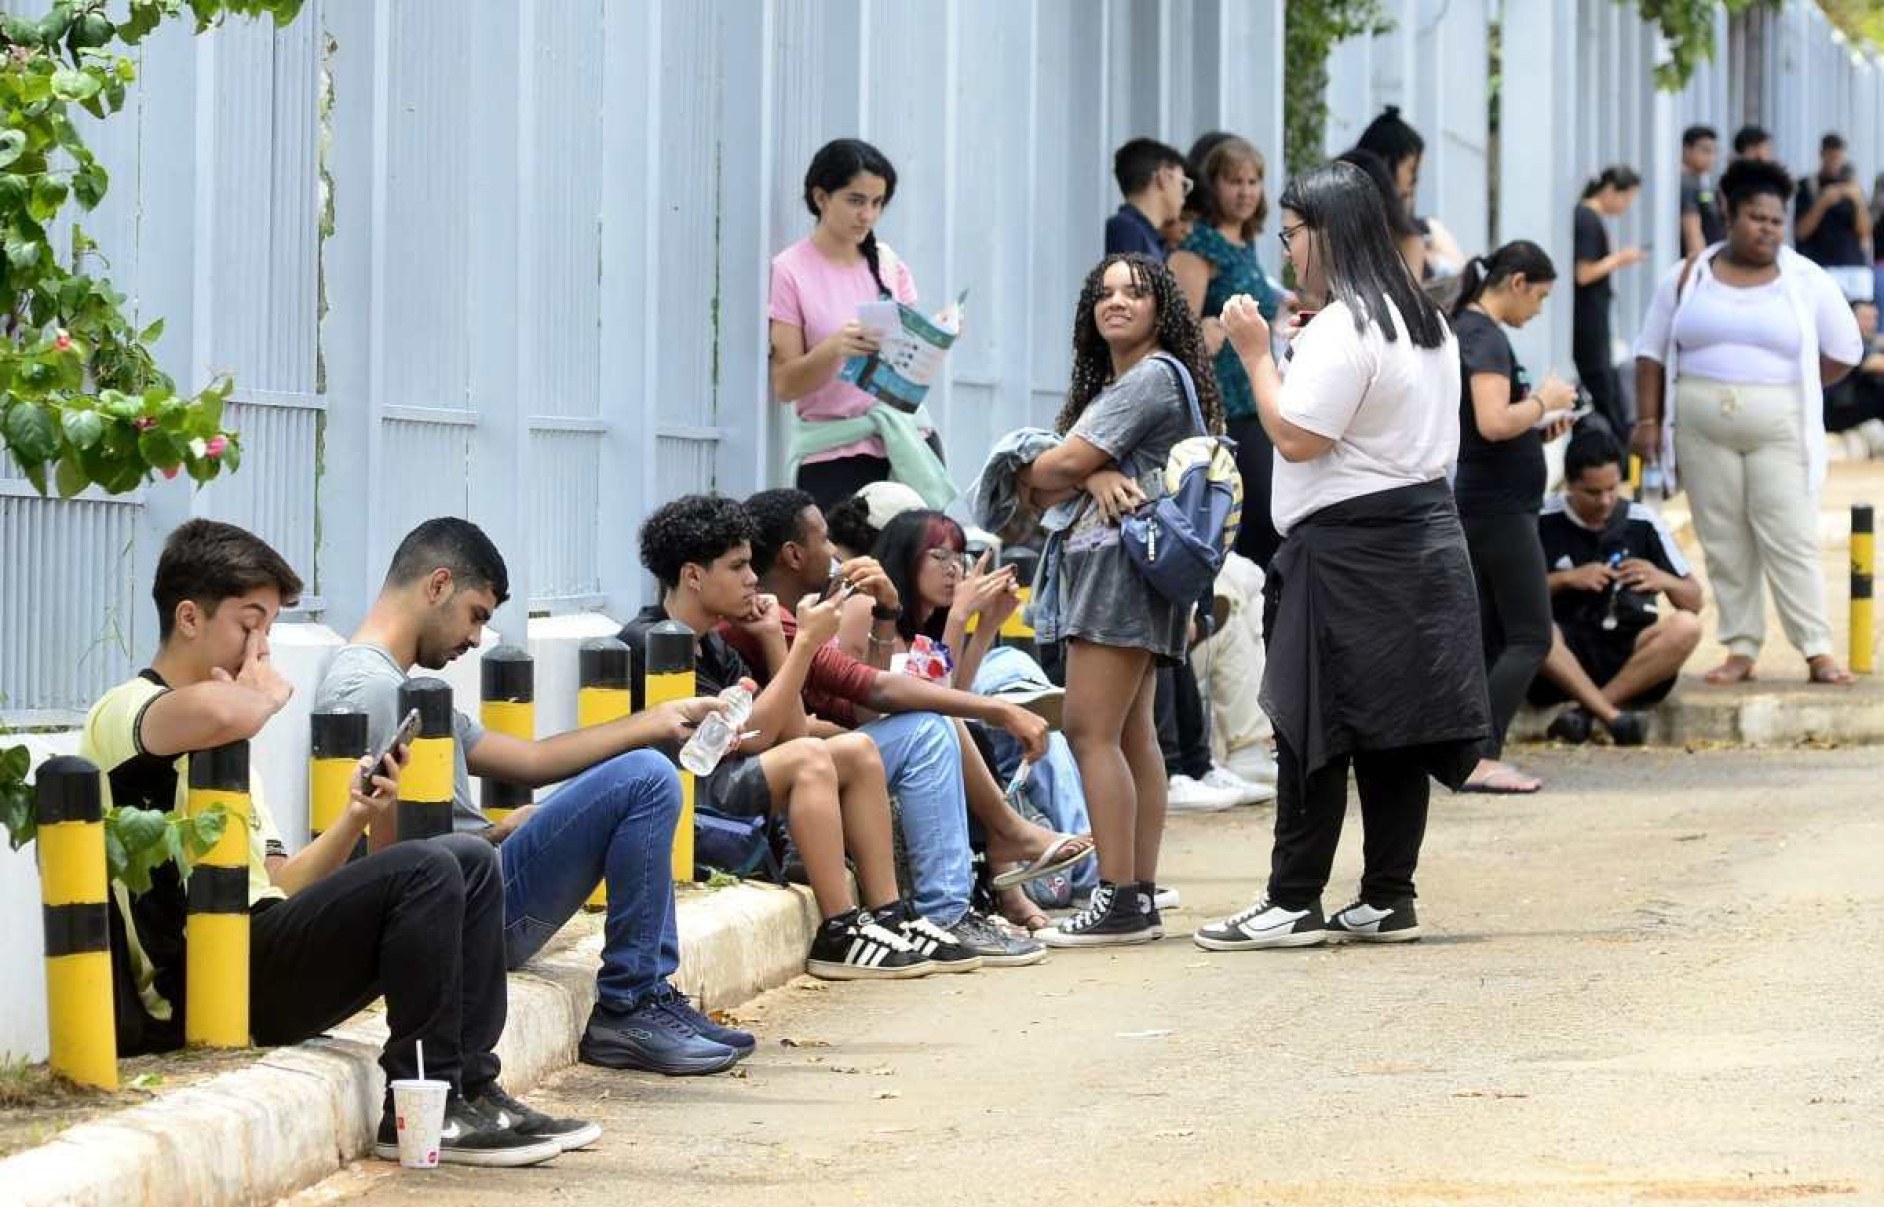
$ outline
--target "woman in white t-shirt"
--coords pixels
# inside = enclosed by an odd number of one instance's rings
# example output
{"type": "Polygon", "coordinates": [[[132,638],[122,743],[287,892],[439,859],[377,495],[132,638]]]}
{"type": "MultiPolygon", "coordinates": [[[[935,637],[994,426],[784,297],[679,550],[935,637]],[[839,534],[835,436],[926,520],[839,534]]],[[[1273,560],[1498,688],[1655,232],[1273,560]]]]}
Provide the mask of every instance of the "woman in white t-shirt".
{"type": "Polygon", "coordinates": [[[1720,182],[1729,224],[1727,239],[1668,271],[1651,301],[1636,347],[1638,413],[1632,445],[1645,458],[1682,471],[1720,617],[1719,635],[1729,657],[1705,676],[1713,684],[1750,680],[1766,632],[1763,580],[1771,586],[1787,638],[1807,659],[1811,682],[1846,685],[1853,676],[1834,656],[1817,532],[1817,501],[1827,464],[1822,388],[1844,377],[1863,356],[1858,324],[1836,283],[1817,265],[1785,246],[1786,205],[1794,187],[1783,167],[1744,158],[1733,163],[1720,182]]]}
{"type": "Polygon", "coordinates": [[[1276,449],[1272,512],[1283,539],[1264,588],[1270,651],[1261,697],[1277,731],[1279,772],[1275,841],[1267,890],[1249,909],[1196,931],[1195,941],[1208,950],[1306,946],[1329,940],[1403,941],[1419,937],[1413,880],[1428,811],[1430,776],[1456,789],[1466,780],[1490,727],[1476,592],[1461,526],[1446,477],[1459,445],[1460,362],[1455,338],[1394,247],[1379,190],[1361,169],[1338,162],[1293,179],[1281,200],[1281,237],[1303,293],[1328,305],[1298,325],[1286,381],[1271,358],[1268,326],[1249,298],[1231,299],[1222,319],[1251,379],[1262,422],[1276,449]],[[1321,903],[1345,815],[1349,765],[1358,783],[1365,833],[1365,859],[1358,900],[1327,918],[1321,903]]]}

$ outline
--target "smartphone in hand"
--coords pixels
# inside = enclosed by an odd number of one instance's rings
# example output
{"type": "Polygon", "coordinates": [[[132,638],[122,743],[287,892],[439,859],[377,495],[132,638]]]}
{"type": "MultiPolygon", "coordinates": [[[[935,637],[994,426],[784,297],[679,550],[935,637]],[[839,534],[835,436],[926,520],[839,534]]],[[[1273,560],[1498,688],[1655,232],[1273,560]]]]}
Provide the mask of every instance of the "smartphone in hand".
{"type": "Polygon", "coordinates": [[[394,755],[399,747],[409,745],[418,734],[420,723],[420,711],[415,708],[410,710],[387,742],[378,752],[371,766],[363,770],[357,778],[358,789],[364,795],[369,795],[373,792],[372,778],[380,772],[389,756],[394,755]]]}

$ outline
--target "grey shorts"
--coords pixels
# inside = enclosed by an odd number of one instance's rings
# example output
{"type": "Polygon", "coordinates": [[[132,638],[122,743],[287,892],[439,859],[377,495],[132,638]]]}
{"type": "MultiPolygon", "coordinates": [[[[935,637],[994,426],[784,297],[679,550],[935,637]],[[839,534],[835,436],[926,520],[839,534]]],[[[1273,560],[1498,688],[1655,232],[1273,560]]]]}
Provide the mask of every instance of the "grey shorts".
{"type": "Polygon", "coordinates": [[[727,816],[747,818],[769,816],[772,811],[771,793],[758,756],[733,756],[722,761],[714,771],[696,784],[696,802],[727,816]]]}

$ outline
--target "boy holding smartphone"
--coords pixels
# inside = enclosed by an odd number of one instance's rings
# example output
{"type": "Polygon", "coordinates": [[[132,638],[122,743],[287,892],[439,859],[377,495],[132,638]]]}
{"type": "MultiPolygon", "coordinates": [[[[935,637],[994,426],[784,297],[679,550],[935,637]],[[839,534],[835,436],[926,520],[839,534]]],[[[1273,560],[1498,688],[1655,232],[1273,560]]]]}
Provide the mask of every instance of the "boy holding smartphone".
{"type": "MultiPolygon", "coordinates": [[[[253,822],[249,836],[250,1006],[252,1035],[260,1045],[290,1044],[320,1034],[384,995],[390,1036],[379,1061],[388,1080],[417,1077],[416,1046],[424,1042],[427,1076],[451,1082],[439,1157],[445,1162],[482,1166],[528,1166],[600,1137],[594,1125],[531,1114],[541,1124],[527,1131],[493,1116],[489,1103],[517,1104],[498,1085],[499,1062],[493,1050],[506,1022],[501,885],[491,846],[471,836],[386,847],[404,750],[374,770],[366,789],[356,781],[340,821],[291,857],[275,831],[259,780],[250,781],[253,822]],[[380,850],[349,864],[348,855],[370,823],[380,850]]],[[[160,646],[150,666],[100,699],[88,713],[79,752],[103,771],[108,803],[170,812],[185,807],[190,753],[253,738],[292,695],[292,686],[273,668],[266,636],[281,608],[296,603],[302,581],[273,548],[241,528],[199,518],[176,529],[164,545],[152,592],[158,610],[160,646]]],[[[119,886],[111,926],[119,1048],[126,1055],[180,1048],[184,1015],[186,898],[179,869],[167,863],[154,872],[152,890],[133,899],[119,886]]],[[[379,1156],[397,1158],[390,1094],[375,1137],[379,1156]]]]}

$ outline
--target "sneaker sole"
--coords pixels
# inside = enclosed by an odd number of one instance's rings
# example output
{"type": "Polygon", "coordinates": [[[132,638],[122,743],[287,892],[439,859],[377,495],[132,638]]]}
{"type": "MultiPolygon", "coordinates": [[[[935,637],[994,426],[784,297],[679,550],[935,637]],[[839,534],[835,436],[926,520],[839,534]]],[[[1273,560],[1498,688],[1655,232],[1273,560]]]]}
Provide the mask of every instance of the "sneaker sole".
{"type": "Polygon", "coordinates": [[[806,960],[805,971],[817,979],[836,981],[895,980],[917,979],[938,971],[938,966],[932,961],[896,968],[870,967],[827,961],[806,960]]]}
{"type": "Polygon", "coordinates": [[[599,1052],[586,1041],[579,1045],[579,1062],[592,1066],[617,1070],[649,1072],[667,1076],[704,1076],[724,1071],[743,1059],[743,1053],[736,1049],[730,1049],[727,1057],[702,1058],[671,1063],[660,1063],[630,1054],[618,1054],[614,1052],[599,1052]]]}
{"type": "Polygon", "coordinates": [[[1273,948],[1295,948],[1319,945],[1328,940],[1331,932],[1324,930],[1293,932],[1279,936],[1254,939],[1220,939],[1204,935],[1200,932],[1193,934],[1193,941],[1198,947],[1212,951],[1237,951],[1273,948]]]}
{"type": "MultiPolygon", "coordinates": [[[[562,1148],[553,1141],[544,1140],[526,1147],[488,1150],[460,1150],[441,1147],[439,1151],[439,1161],[442,1166],[447,1164],[486,1168],[515,1168],[543,1163],[561,1154],[562,1148]]],[[[387,1145],[375,1142],[375,1155],[382,1159],[397,1162],[399,1158],[397,1144],[387,1145]]]]}
{"type": "Polygon", "coordinates": [[[1066,948],[1139,945],[1160,940],[1165,936],[1162,927],[1119,934],[1068,935],[1061,932],[1045,931],[1036,933],[1036,939],[1048,948],[1062,947],[1066,948]]]}
{"type": "Polygon", "coordinates": [[[1031,952],[994,955],[983,954],[982,958],[983,964],[988,967],[1022,967],[1035,965],[1045,960],[1048,953],[1044,946],[1031,952]]]}
{"type": "Polygon", "coordinates": [[[1423,935],[1419,925],[1394,931],[1382,933],[1369,933],[1340,930],[1331,927],[1328,932],[1328,942],[1337,944],[1353,942],[1358,943],[1386,944],[1417,941],[1423,935]]]}
{"type": "Polygon", "coordinates": [[[537,1137],[547,1142],[556,1144],[561,1151],[566,1152],[584,1148],[599,1141],[604,1131],[599,1125],[591,1123],[579,1130],[563,1135],[542,1135],[537,1137]]]}
{"type": "Polygon", "coordinates": [[[968,960],[946,961],[931,960],[936,974],[971,973],[980,970],[986,962],[986,956],[977,955],[968,960]]]}
{"type": "Polygon", "coordinates": [[[1210,813],[1228,811],[1236,807],[1241,802],[1234,800],[1222,802],[1178,803],[1168,803],[1167,812],[1202,813],[1210,813]]]}

